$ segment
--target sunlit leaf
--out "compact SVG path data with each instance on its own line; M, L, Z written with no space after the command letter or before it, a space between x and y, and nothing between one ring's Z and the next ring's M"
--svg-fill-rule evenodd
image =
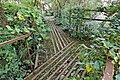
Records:
M14 30L8 25L6 25L7 29L11 31Z

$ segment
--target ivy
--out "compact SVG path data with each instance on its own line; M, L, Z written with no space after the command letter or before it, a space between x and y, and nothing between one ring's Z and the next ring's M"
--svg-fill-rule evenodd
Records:
M45 25L44 27L44 23L43 21L44 19L42 15L38 9L34 7L29 7L23 4L11 3L5 2L6 3L2 4L3 6L3 7L7 21L7 23L6 28L0 28L0 32L4 35L2 36L0 36L0 42L3 42L20 36L26 34L30 32L33 33L29 37L15 42L11 44L3 45L5 46L0 47L0 60L2 60L2 63L0 63L0 79L13 80L23 80L23 78L26 74L31 72L33 69L34 65L34 61L35 55L37 48L42 49L43 49L42 41L47 39L46 32L47 30Z
M64 9L62 15L62 25L64 29L69 31L69 32L72 37L79 38L79 39L84 41L82 45L84 50L82 51L80 56L79 57L79 61L84 64L83 65L82 69L86 70L87 72L85 76L81 79L90 80L97 80L101 79L103 68L104 70L106 60L109 58L113 60L113 64L115 65L115 71L119 73L120 71L118 66L120 62L120 53L119 55L120 47L120 7L119 5L120 3L115 3L110 6L97 8L98 10L95 11L100 11L104 12L104 13L107 17L111 19L111 23L106 26L105 24L102 28L99 22L97 25L97 22L89 21L88 23L87 21L85 22L82 18L87 16L90 14L86 12L85 11L83 8L79 7L74 7L70 9ZM68 80L72 80L73 79L78 80L82 77L72 76L73 77L68 79ZM114 74L117 75L116 80L118 79L119 75L120 74Z

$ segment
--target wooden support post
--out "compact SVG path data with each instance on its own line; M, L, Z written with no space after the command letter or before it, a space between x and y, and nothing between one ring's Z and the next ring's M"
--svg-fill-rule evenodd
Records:
M103 79L101 80L113 80L114 70L114 66L112 62L112 60L108 59L106 63L106 67L104 73Z

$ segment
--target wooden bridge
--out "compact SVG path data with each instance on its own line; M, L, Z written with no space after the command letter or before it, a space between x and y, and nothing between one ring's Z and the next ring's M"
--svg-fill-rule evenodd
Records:
M82 66L84 64L77 64L78 58L79 57L82 50L80 50L80 41L78 40L74 40L68 36L67 35L62 29L61 27L55 25L53 21L49 21L48 23L50 27L51 25L51 31L49 32L51 37L51 40L52 44L51 44L53 49L52 53L48 53L53 55L52 56L42 64L39 66L31 73L26 77L25 76L24 80L64 80L66 78L70 77L71 75L73 76L77 76L77 74L83 75L81 77L81 80L82 80L82 77L85 75L86 71L87 70L79 70ZM106 80L106 77L105 79L107 72L106 73L103 79L104 80ZM112 76L111 74L108 76ZM111 66L112 68L114 67L112 66ZM110 80L113 78L109 79ZM49 50L48 52L50 52Z

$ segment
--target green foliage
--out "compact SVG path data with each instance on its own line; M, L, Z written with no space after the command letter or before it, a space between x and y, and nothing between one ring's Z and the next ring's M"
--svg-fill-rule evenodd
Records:
M112 20L113 20L113 24L115 25L112 26L116 26L119 27L120 25L120 19L119 21L120 17L120 10L114 17Z
M61 21L60 19L62 26L63 24L64 29L68 30L71 36L73 37L80 38L84 36L82 35L78 35L84 33L82 32L83 26L83 22L84 22L82 18L83 18L85 13L83 9L79 6L73 6L75 7L71 7L70 9L64 9L62 12L62 16Z
M29 68L34 65L33 60L34 62L35 55L37 48L39 49L43 49L42 44L43 40L47 39L46 32L47 30L45 26L44 25L43 18L38 9L34 7L29 7L23 4L11 3L7 3L7 2L3 4L3 6L4 10L7 21L7 23L6 28L0 28L0 32L9 35L6 35L0 36L0 42L3 42L7 40L11 40L12 39L20 36L30 32L33 33L28 38L20 40L20 41L15 42L11 44L10 44L0 47L0 58L3 62L0 63L0 79L13 80L23 80L23 78L26 74L25 73L31 72L32 68ZM27 55L30 54L30 57ZM28 57L30 58L27 58Z
M120 74L116 75L116 80L119 80L120 78Z
M106 16L111 17L112 21L108 26L105 26L101 27L100 24L95 24L98 22L85 22L81 19L79 18L83 18L85 15L84 10L83 9L83 13L81 9L78 13L76 10L77 10L76 8L72 9L76 11L71 11L71 14L73 15L66 17L64 15L63 20L63 26L64 28L69 30L71 35L74 37L80 38L85 41L85 44L82 44L84 50L83 50L81 55L79 57L80 63L84 64L83 65L82 69L86 70L87 72L85 76L81 79L87 80L100 80L102 75L103 75L103 71L105 67L105 64L104 64L108 58L114 60L113 63L115 66L115 71L116 71L120 72L118 65L119 65L120 61L120 27L120 8L119 3L115 4L114 4L108 7L104 7L105 13ZM81 75L78 79L76 76L74 76L71 78L67 80L80 80L81 78ZM69 14L69 10L67 10L63 13L67 12L66 13L67 16ZM116 75L116 80L119 78L119 74ZM76 26L78 26L80 30L76 30ZM73 18L73 16L77 17L77 19ZM86 43L87 45L87 46L85 45ZM72 27L70 26L73 25ZM78 19L80 20L77 20Z
M97 33L92 33L94 34L90 37L91 39L89 45L90 43L89 47L88 47L84 45L83 46L86 50L85 49L82 53L84 54L80 55L80 61L86 64L87 62L87 64L92 62L93 63L92 65L94 66L94 70L92 71L91 72L91 68L86 69L88 72L84 78L84 79L88 80L92 79L96 79L96 80L101 78L102 75L101 70L102 72L104 68L104 64L106 60L107 59L109 58L114 60L113 62L115 66L115 70L118 71L119 71L118 68L120 67L118 67L120 59L119 50L120 52L120 30L119 26L113 26L109 27L99 27L97 31L95 32ZM113 25L115 25L114 23ZM85 66L84 67L85 69ZM94 76L95 75L97 76Z
M96 48L97 45L93 44L95 45L90 45L90 47L85 46L87 45L81 44L82 47L83 45L82 49L83 47L83 51L82 51L80 56L79 57L79 61L81 61L77 63L79 64L83 64L82 68L87 71L86 75L80 78L81 79L88 80L95 79L96 80L101 79L103 68L104 70L104 66L105 60L104 61L105 57L104 54L101 54L101 50Z

